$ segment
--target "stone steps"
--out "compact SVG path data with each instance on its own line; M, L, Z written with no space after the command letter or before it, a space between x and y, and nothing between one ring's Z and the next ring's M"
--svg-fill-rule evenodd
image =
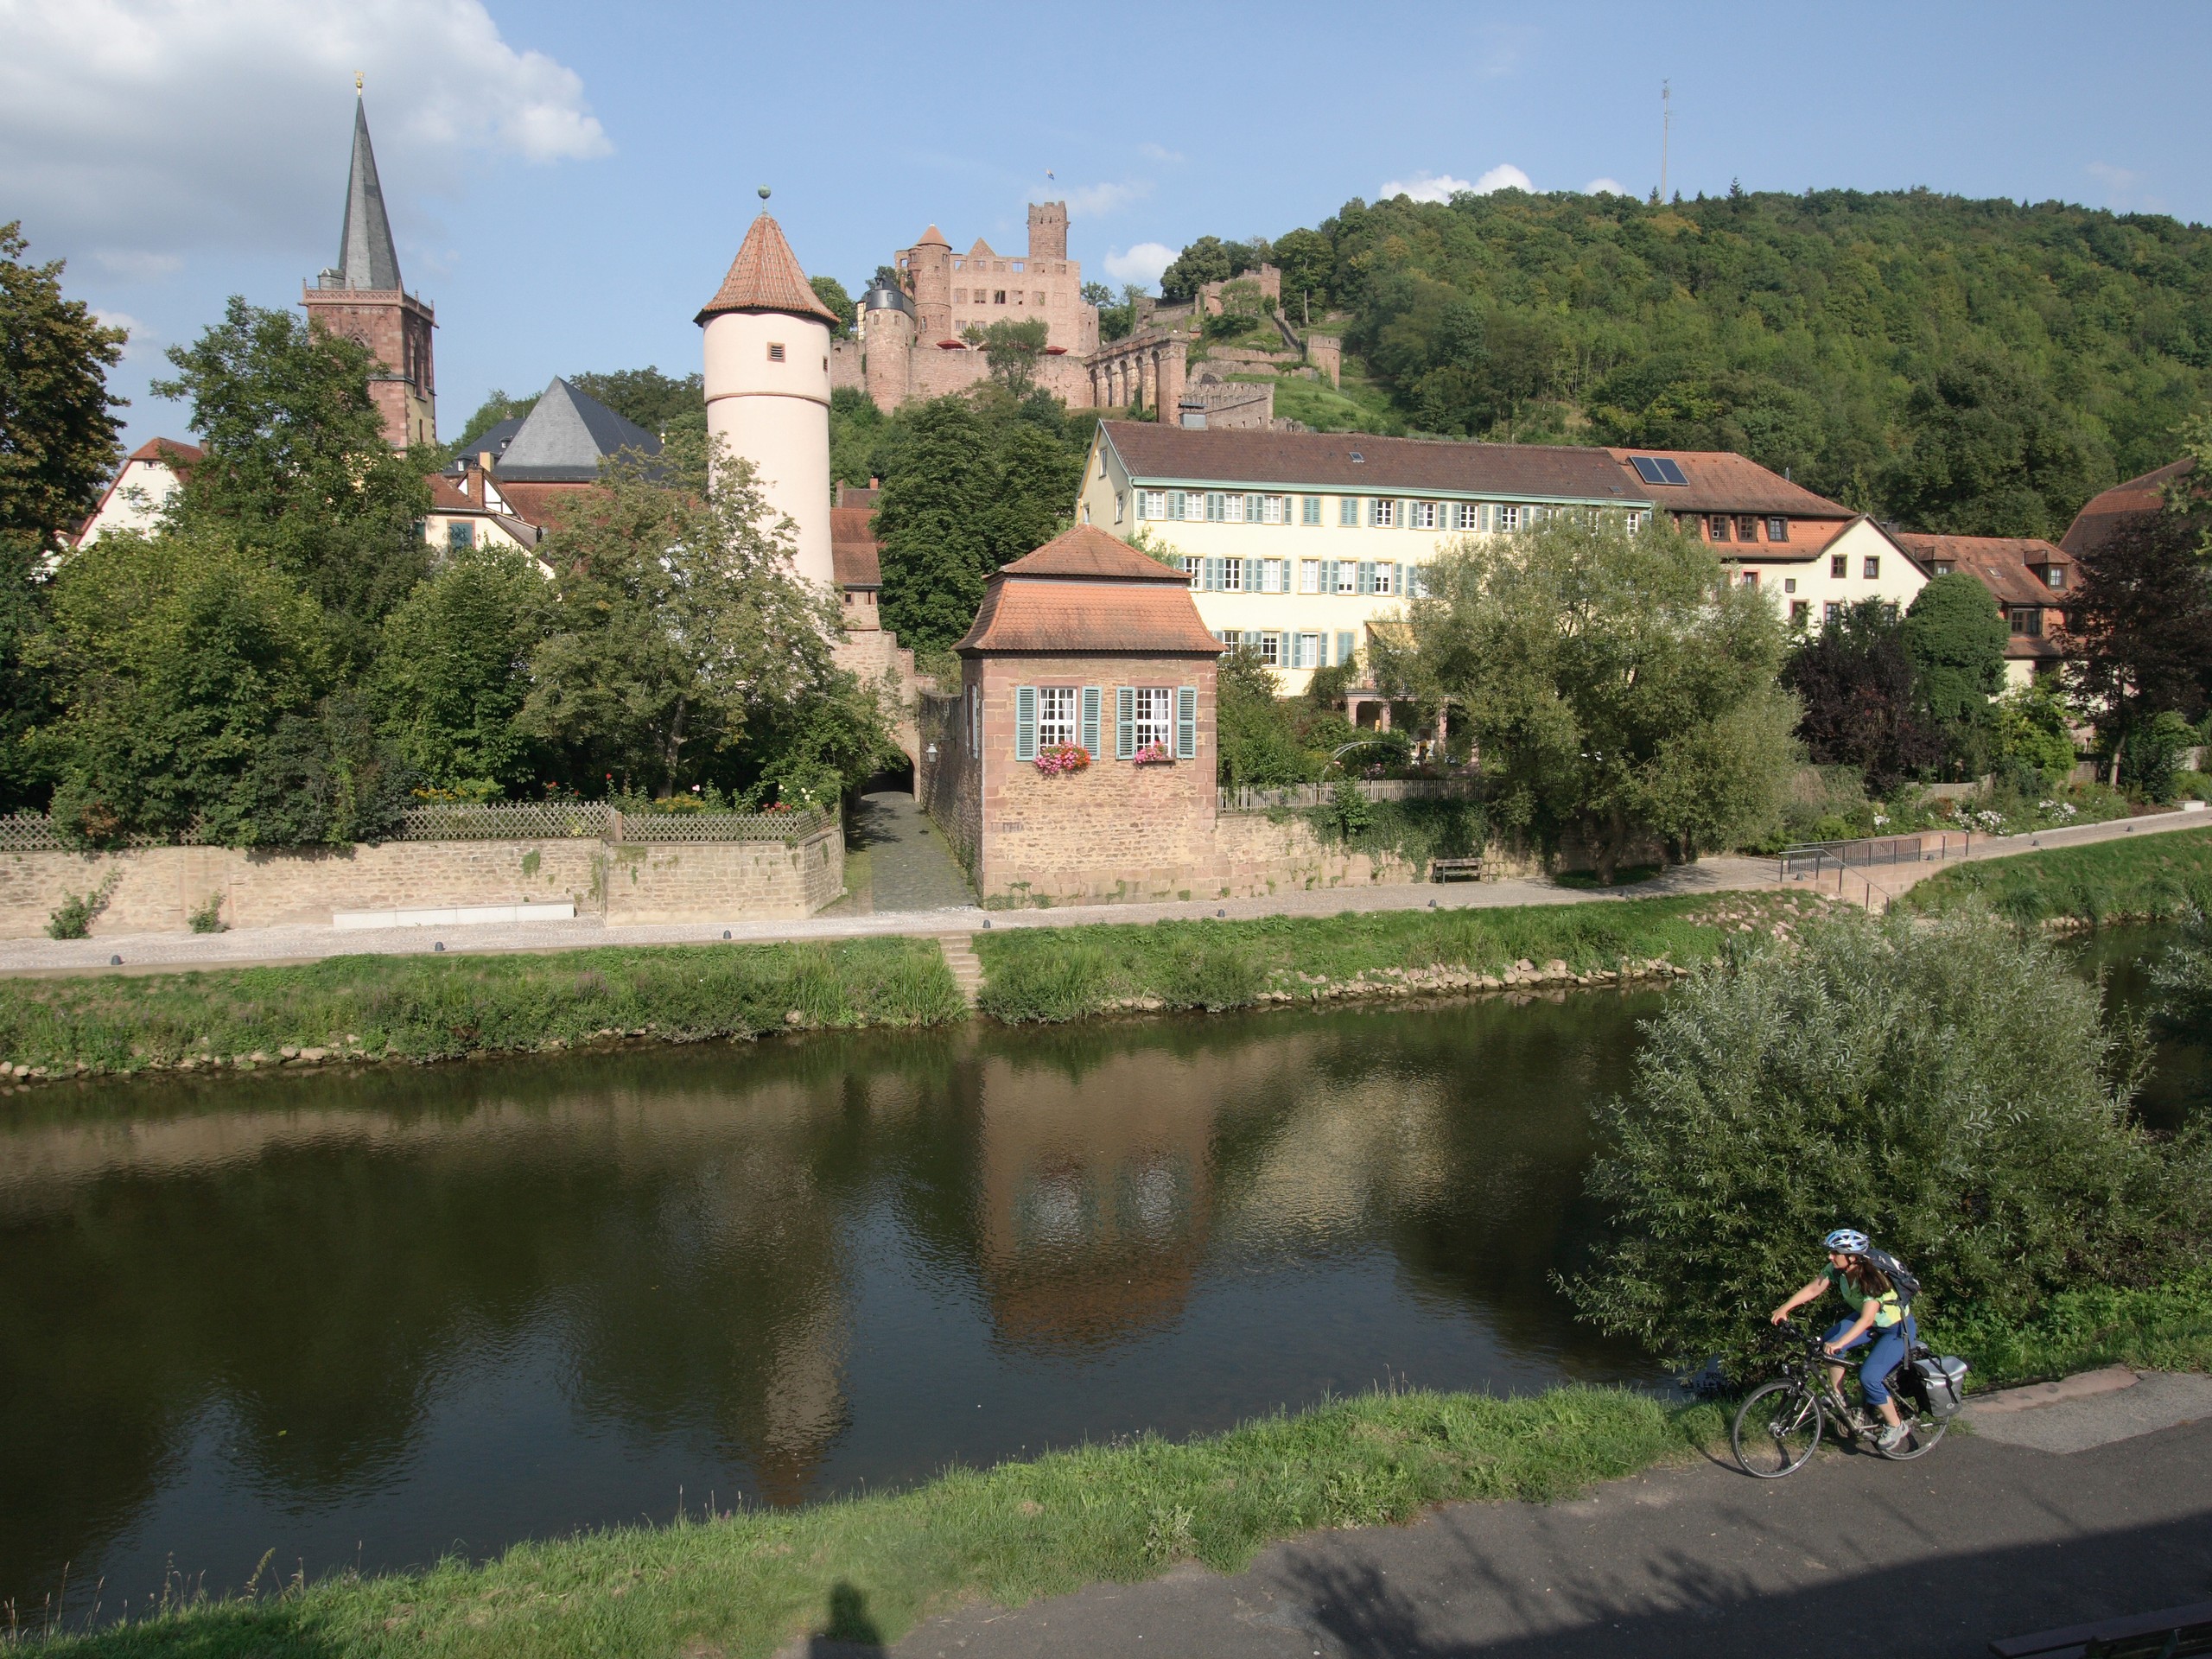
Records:
M970 1008L976 1007L984 980L982 966L972 950L972 935L961 933L938 936L941 951L964 1001Z

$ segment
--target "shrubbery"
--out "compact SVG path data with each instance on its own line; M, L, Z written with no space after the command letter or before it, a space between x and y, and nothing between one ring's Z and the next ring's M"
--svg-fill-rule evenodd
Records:
M2195 1264L2212 1225L2212 1142L2201 1129L2169 1142L2146 1133L2129 1110L2141 1050L2135 1033L2106 1022L2096 988L2067 970L2049 946L1981 911L1926 920L1838 920L1808 929L1797 942L1733 952L1681 988L1649 1029L1633 1089L1604 1111L1610 1147L1593 1167L1589 1189L1613 1211L1612 1231L1597 1259L1567 1287L1586 1317L1678 1363L1746 1359L1762 1337L1765 1313L1820 1263L1818 1240L1835 1225L1859 1225L1913 1266L1926 1287L1923 1313L1974 1306L2024 1320L2070 1287L2154 1284Z

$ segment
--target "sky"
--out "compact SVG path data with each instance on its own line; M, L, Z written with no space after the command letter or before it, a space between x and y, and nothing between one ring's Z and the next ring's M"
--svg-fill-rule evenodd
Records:
M132 334L113 387L129 398L127 441L186 434L188 410L150 395L166 347L195 338L235 293L264 307L297 304L301 283L335 260L358 71L407 286L435 305L439 429L451 438L488 391L537 391L556 374L654 365L679 375L699 365L695 313L718 284L766 187L802 264L853 290L932 222L955 244L1022 250L1028 200L1065 198L1086 278L1146 282L1195 236L1271 236L1325 219L1349 199L1503 187L1646 193L1660 180L1662 80L1672 86L1669 190L1911 188L2212 219L2211 4L2151 3L1699 4L1274 3L989 8L419 0L0 0L0 220L20 217L35 259L67 258L65 289Z

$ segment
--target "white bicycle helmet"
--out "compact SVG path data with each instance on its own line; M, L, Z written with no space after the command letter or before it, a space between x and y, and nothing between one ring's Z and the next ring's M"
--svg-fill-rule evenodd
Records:
M1831 1232L1823 1241L1825 1249L1828 1251L1854 1255L1860 1255L1867 1249L1870 1241L1865 1233L1853 1229L1842 1228Z

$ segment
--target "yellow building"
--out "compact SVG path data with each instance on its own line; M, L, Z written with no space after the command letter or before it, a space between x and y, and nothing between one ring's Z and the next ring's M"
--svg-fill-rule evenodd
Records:
M1734 579L1759 586L1799 625L1816 627L1830 607L1876 596L1907 604L1925 580L1910 558L1872 522L1736 454L1440 442L1362 435L1204 429L1133 422L1101 423L1077 501L1077 519L1183 557L1205 624L1227 644L1250 643L1292 693L1302 690L1314 669L1357 663L1373 626L1399 615L1429 562L1462 537L1509 535L1559 510L1614 512L1632 530L1661 511L1700 535L1732 569Z

